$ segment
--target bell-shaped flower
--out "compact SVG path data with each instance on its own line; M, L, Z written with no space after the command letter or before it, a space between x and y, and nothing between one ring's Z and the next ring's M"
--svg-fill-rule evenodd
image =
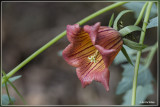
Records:
M76 69L77 75L81 82L83 87L87 86L88 85L94 80L102 83L107 91L109 91L109 80L110 74L109 67L118 53L121 49L123 44L122 38L119 32L114 29L110 27L102 26L100 26L100 22L99 22L92 26L86 25L82 28L77 24L73 25L67 25L67 37L70 43L64 50L63 52L63 56L67 63L75 67L76 67Z

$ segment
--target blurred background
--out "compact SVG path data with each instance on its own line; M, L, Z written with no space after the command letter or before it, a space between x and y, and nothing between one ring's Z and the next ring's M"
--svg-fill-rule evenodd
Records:
M20 70L14 75L22 75L22 77L13 83L22 94L28 105L91 105L119 105L123 102L122 95L117 95L115 94L117 86L122 77L122 73L123 69L120 65L116 65L112 64L109 69L111 70L110 77L110 91L106 93L106 91L102 84L95 82L95 81L85 88L82 88L81 83L76 74L76 68L71 66L66 63L61 55L61 52L69 43L65 36L41 54ZM3 70L7 73L20 63L30 55L53 38L60 33L66 29L66 25L75 23L94 12L102 8L112 4L112 2L3 2L2 5L2 64ZM87 24L92 25L97 22L101 22L103 25L107 26L112 13L115 13L115 17L121 11L127 8L120 6L103 14L92 20L86 23ZM157 55L155 55L152 62L150 66L151 72L155 78L154 87L154 94L150 95L147 99L150 100L157 101L157 87L156 83L157 79ZM147 34L144 42L148 45L153 45L157 40L157 28L147 30ZM126 14L123 20L124 26L133 24L136 20L133 13L131 14ZM15 104L17 105L24 104L19 97L11 87L9 87L10 95L16 98ZM2 93L5 93L5 87L2 91Z

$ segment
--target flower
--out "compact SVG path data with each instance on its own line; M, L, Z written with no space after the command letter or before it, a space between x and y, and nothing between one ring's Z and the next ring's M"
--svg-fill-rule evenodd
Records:
M78 24L72 25L67 25L67 37L70 43L64 50L62 54L67 63L75 67L76 67L76 69L77 75L81 82L83 87L87 86L88 85L94 80L102 83L107 91L109 91L109 82L110 72L108 68L109 66L113 61L115 57L121 49L123 43L122 38L119 32L110 27L102 26L100 26L100 22L97 22L96 24L92 26L86 25L82 28L80 28Z

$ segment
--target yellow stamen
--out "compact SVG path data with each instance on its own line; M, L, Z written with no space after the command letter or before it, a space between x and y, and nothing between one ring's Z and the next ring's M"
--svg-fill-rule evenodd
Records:
M87 58L91 61L89 62L93 62L96 63L98 61L96 59L99 53L99 51L97 49L95 53L93 56Z

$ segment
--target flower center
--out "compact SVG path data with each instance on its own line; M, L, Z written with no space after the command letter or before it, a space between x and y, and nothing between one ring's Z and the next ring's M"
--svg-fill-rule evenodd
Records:
M96 59L99 53L99 51L97 49L95 53L93 56L91 56L87 58L91 61L89 62L93 62L96 63L98 61Z

